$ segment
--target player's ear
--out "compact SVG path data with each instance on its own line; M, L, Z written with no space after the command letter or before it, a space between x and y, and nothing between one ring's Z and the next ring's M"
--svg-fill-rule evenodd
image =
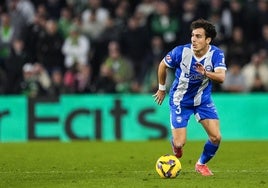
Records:
M209 37L206 38L206 43L209 44L211 44L209 43L213 40Z

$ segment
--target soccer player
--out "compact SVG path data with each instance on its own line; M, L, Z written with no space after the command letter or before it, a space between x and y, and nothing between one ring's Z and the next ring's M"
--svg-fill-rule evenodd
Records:
M191 43L177 46L168 53L166 55L160 63L158 69L158 80L159 86L158 90L153 96L156 103L161 105L166 95L166 87L165 83L166 79L166 71L168 68L175 69L175 79L170 89L170 98L169 102L170 110L170 121L172 132L172 138L171 143L175 157L182 158L183 151L182 149L186 142L186 130L189 118L193 113L195 116L197 121L202 124L208 136L208 139L204 146L203 152L195 165L195 170L203 176L208 176L213 175L206 164L215 154L218 149L221 139L221 135L219 125L219 120L217 111L211 96L212 82L224 83L226 68L224 54L222 50L211 44L217 33L213 24L203 19L199 19L191 23Z

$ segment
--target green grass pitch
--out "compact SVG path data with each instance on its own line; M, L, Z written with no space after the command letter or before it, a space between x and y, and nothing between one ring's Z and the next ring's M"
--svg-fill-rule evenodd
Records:
M12 187L27 188L49 188L53 187L58 188L78 187L97 188L169 188L180 187L199 188L220 187L229 188L268 187L268 141L241 141L237 142L223 141L216 157L209 162L209 166L214 173L214 176L208 177L203 177L194 171L194 165L203 147L204 141L188 141L184 149L184 156L180 160L182 164L182 170L179 176L174 179L161 179L155 171L155 162L161 155L171 153L170 143L166 140L161 140L157 141L133 142L98 142L94 141L72 142L65 143L53 141L18 143L0 143L0 188L7 188Z

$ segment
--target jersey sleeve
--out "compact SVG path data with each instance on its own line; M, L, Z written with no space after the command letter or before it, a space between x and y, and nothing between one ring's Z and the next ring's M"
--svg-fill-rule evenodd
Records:
M181 61L182 47L180 46L176 47L174 49L167 53L167 55L163 58L165 59L163 59L166 65L171 68L175 68L178 67Z
M214 70L217 69L223 69L227 70L226 69L225 59L224 52L220 50L216 50L213 56L212 61L214 65Z

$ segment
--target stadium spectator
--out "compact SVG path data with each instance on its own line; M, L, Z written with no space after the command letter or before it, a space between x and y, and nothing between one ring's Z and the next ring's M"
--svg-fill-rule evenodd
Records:
M88 21L86 20L90 19L90 14L91 16L92 11L96 11L96 19L99 21L104 21L108 18L109 14L108 10L102 6L102 0L88 0L87 7L82 13L82 21Z
M107 20L107 22L105 24L105 29L101 34L98 40L98 49L101 53L103 56L103 54L107 54L107 47L109 42L114 40L116 41L120 41L122 35L123 29L122 30L121 26L116 25L115 20L113 18L109 17Z
M88 0L88 8L82 12L81 19L82 17L82 29L83 33L87 35L92 42L93 43L99 36L105 28L105 24L109 16L109 12L108 11L106 8L102 7L102 1L100 0Z
M48 96L52 96L57 97L61 95L62 94L63 94L67 93L66 88L64 85L62 70L58 69L54 69L51 74L51 84L49 88L48 89Z
M72 14L70 9L65 7L62 9L61 10L61 14L59 19L58 20L58 24L59 32L64 39L66 39L69 33L70 29L72 25Z
M93 92L100 93L108 93L113 94L111 93L116 93L116 82L115 82L112 69L107 66L106 64L102 64L100 68L100 72L99 75L96 80L93 88Z
M254 15L254 20L256 23L256 27L252 29L258 30L254 33L251 34L258 36L261 36L263 31L262 32L264 25L268 25L268 19L267 21L268 15L268 4L267 0L256 0L257 4L256 15Z
M10 54L10 49L12 41L14 38L14 27L11 25L10 20L10 16L6 13L2 13L1 16L0 34L0 68L4 69L4 64L6 60Z
M221 19L222 19L222 15L223 11L225 8L224 1L222 0L209 0L207 4L208 8L208 12L207 15L208 13L207 17L210 17L212 14L217 13L219 14Z
M23 38L26 33L25 33L27 26L27 25L31 23L25 16L27 16L25 10L20 8L19 5L19 1L21 0L11 0L7 2L8 6L8 15L9 13L11 23L13 28L14 28L13 33L14 31L14 38Z
M257 53L253 53L251 56L251 61L246 65L242 68L242 74L244 75L246 86L246 90L250 92L263 92L268 91L268 67L266 63L265 65L265 59L261 56L259 52Z
M35 8L33 3L29 0L12 0L16 2L14 3L18 3L17 4L16 6L18 11L22 13L23 17L26 19L26 23L29 24L33 22L35 13Z
M75 25L74 24L70 30L68 37L66 38L62 47L62 51L65 57L65 59L64 64L67 69L71 67L76 63L81 64L88 64L89 62L89 60L90 42L88 38L81 34L79 28Z
M63 57L62 51L63 39L59 33L58 30L57 22L54 20L48 20L46 23L45 27L45 31L46 31L43 36L41 36L38 42L38 47L37 45L38 51L37 50L38 56L38 62L40 62L49 73L50 75L52 71L52 70L56 68L60 68L60 69L64 70L64 66Z
M38 47L40 38L45 35L46 19L45 15L39 14L41 13L36 13L34 19L33 23L27 26L26 31L26 33L24 37L25 48L28 54L29 54L30 62L34 62L38 61L38 59L37 54L39 50Z
M92 91L92 70L90 65L88 64L83 65L83 64L79 66L79 69L76 76L75 87L75 93L81 94L86 93L91 93Z
M220 12L212 12L208 18L208 20L212 22L215 26L217 33L217 35L213 42L213 44L214 44L221 47L221 49L225 49L226 51L226 41L227 39L225 29L221 21L221 16Z
M237 60L235 61L241 65L239 66L244 66L249 60L250 59L249 55L250 50L249 47L248 42L245 37L243 29L240 27L234 27L232 37L228 40L227 45L227 65L230 60Z
M10 88L10 85L8 85L8 81L6 72L2 69L0 67L0 94L2 95L6 94L6 91L9 86Z
M72 10L73 15L78 15L82 13L80 12L83 12L87 7L88 9L88 0L66 0L66 7L67 7Z
M142 0L137 6L135 12L142 15L140 16L145 19L143 20L142 21L142 22L144 26L147 22L148 17L155 11L154 7L154 3L153 5L154 1L152 0Z
M68 93L91 93L93 88L92 83L92 70L90 65L88 64L83 64L75 63L72 67L67 70L64 75L64 91Z
M169 49L175 46L175 45L178 41L183 33L180 33L181 30L183 26L181 24L178 16L174 15L172 15L171 16L169 3L166 1L161 0L154 3L155 7L155 12L148 17L148 24L147 24L149 28L150 34L152 36L158 35L162 37L166 48Z
M126 28L127 23L128 19L129 18L131 14L129 9L130 9L129 7L130 5L128 1L120 1L116 7L115 8L114 14L115 15L111 16L114 20L114 22L117 28L119 28L121 30L125 30Z
M75 94L73 93L75 93L76 81L77 74L79 70L79 64L78 62L74 62L65 72L63 76L64 76L63 80L65 88L66 88L66 92L69 93Z
M180 17L181 22L179 26L180 26L179 30L178 41L176 39L175 43L177 43L179 41L180 44L183 43L190 41L190 34L189 36L190 30L190 26L191 22L199 17L201 17L200 16L198 12L198 2L195 0L191 0L187 1L183 1L182 6L182 11ZM171 46L174 47L175 45Z
M50 89L51 83L51 79L50 75L45 67L40 63L37 62L33 64L33 69L36 81L37 81L40 86L39 94L40 96L44 96L47 95L48 91L49 87Z
M92 67L94 67L92 74L93 75L93 79L97 78L100 70L100 66L106 56L107 56L108 52L107 47L109 42L114 40L118 41L122 38L121 37L123 30L116 25L114 19L111 17L109 17L106 22L104 31L101 33L98 39L92 46L90 54L90 58Z
M259 52L260 58L264 60L264 65L265 63L268 67L268 49L266 48L263 48L259 49Z
M241 65L238 64L240 63L231 63L228 68L227 72L226 73L225 81L224 82L221 86L222 86L222 90L226 92L231 92L235 93L244 92L246 91L245 80L244 76L241 71Z
M23 75L23 79L21 83L20 84L20 93L31 98L34 98L39 96L39 93L41 89L41 87L38 82L35 75L34 70L34 66L30 63L26 63L23 67L22 71Z
M146 62L146 57L150 47L149 38L148 32L147 31L145 27L139 25L139 21L134 14L134 16L133 16L129 18L127 28L123 34L122 39L122 51L125 56L129 59L132 64L134 71L134 81L138 88L142 85L145 75L145 74L147 70L150 65Z
M266 25L265 23L261 28L262 32L261 34L261 38L258 43L257 49L266 49L268 52L268 21Z
M121 93L131 92L131 83L134 73L132 67L132 65L128 59L121 54L120 44L116 41L111 41L108 45L108 55L105 60L104 59L103 65L110 69L108 72L112 71L113 75L113 79L116 83L116 92Z
M5 69L7 72L7 85L8 85L6 93L9 94L19 94L20 90L20 84L23 79L22 71L21 71L23 67L29 60L28 54L26 53L23 40L19 39L15 39L12 43L11 51L6 61L5 62Z
M85 35L93 42L94 42L99 39L99 37L104 30L105 28L105 24L104 24L108 18L107 18L104 20L98 20L97 18L96 11L94 10L92 10L90 16L89 14L89 19L86 19L86 21L83 21L82 24L81 28L81 32Z
M35 18L35 16L37 14L45 18L49 18L48 12L46 6L43 4L38 4L36 7L35 15L34 14L33 22Z
M225 27L227 37L230 37L232 34L233 29L236 27L240 27L245 32L248 27L247 22L247 16L245 8L243 3L238 0L230 0L228 4L229 6L226 8L224 10L222 14L222 22Z
M46 8L47 9L48 17L51 19L58 20L60 16L61 11L65 6L66 8L66 1L64 0L46 0L42 2Z
M147 70L144 82L142 88L143 86L142 91L147 93L148 92L154 92L157 90L158 84L157 80L156 78L159 61L164 57L165 53L164 44L163 39L159 36L154 36L151 40L151 46L149 54L148 52L147 64L149 64L150 65L148 70Z

